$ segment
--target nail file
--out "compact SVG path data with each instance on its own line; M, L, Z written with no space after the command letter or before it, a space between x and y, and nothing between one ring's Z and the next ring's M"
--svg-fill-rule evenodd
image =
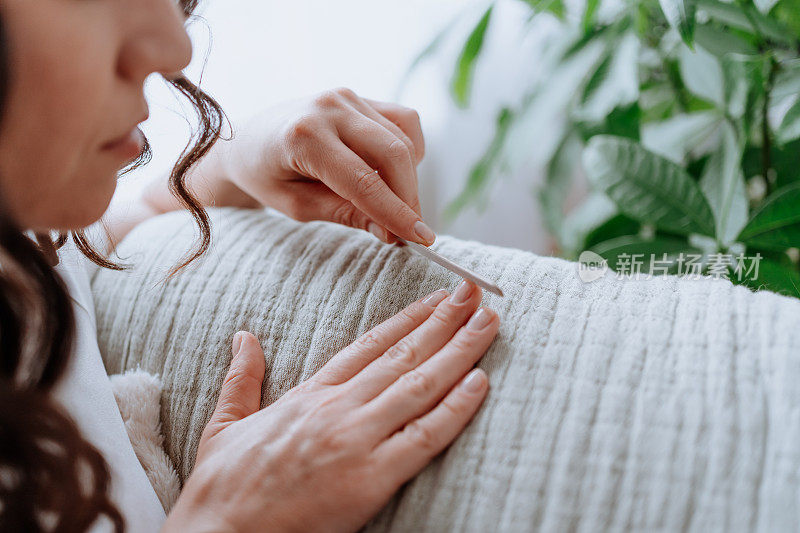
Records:
M407 246L419 254L439 265L489 291L501 297L505 295L497 285L462 267L425 246L396 237L400 243Z

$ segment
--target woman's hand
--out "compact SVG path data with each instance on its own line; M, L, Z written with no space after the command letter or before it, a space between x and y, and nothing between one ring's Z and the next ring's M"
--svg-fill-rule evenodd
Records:
M364 99L347 89L338 89L271 109L253 119L230 141L220 141L189 176L190 187L206 205L267 206L275 208L300 221L327 220L370 231L385 242L394 242L394 235L427 245L434 243L435 235L421 219L416 167L424 155L424 139L416 111L397 105Z
M456 438L477 410L487 392L487 377L481 369L470 370L487 350L498 330L497 314L485 308L473 314L482 297L479 288L465 281L452 295L440 290L417 302L370 331L335 356L319 372L264 409L259 410L261 388L265 370L264 356L256 338L248 333L237 333L233 343L234 357L220 393L217 407L201 438L195 468L167 522L164 530L265 531L349 531L358 529L377 513L402 484L410 479Z

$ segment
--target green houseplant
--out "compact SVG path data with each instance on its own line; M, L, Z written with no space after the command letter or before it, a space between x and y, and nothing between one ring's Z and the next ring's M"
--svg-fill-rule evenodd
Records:
M800 0L746 0L728 3L718 0L629 0L607 4L592 0L571 11L559 0L524 0L532 16L554 17L562 28L544 53L547 73L527 89L521 105L499 111L494 137L470 173L463 191L448 208L450 216L477 202L500 173L523 162L528 148L543 139L535 134L544 114L557 120L547 133L543 183L536 189L545 226L554 235L564 256L575 258L584 250L593 250L615 267L638 256L645 269L655 261L668 266L653 273L682 272L684 258L693 255L702 274L720 274L738 283L800 297L800 274L797 249L800 243ZM488 3L465 41L452 75L451 94L458 106L467 107L477 64L497 5ZM577 208L565 214L564 202L575 177L584 175L593 190ZM432 53L449 28L419 57ZM749 260L750 275L742 275L742 258Z

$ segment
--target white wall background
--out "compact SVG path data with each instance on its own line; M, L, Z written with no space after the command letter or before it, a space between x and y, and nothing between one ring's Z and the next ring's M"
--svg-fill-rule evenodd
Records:
M513 246L543 253L549 250L549 238L543 233L532 190L535 181L527 171L501 179L493 189L487 211L469 210L448 226L441 216L442 208L459 192L470 169L490 139L497 109L503 104L519 100L522 77L535 71L536 51L547 36L546 25L531 38L521 34L527 11L518 0L506 0L496 9L484 56L478 68L472 106L468 111L457 110L450 101L446 89L461 44L485 3L481 0L305 0L282 1L248 0L206 0L199 11L206 22L196 22L189 28L195 43L195 56L188 72L193 80L201 79L201 86L220 102L234 125L277 102L343 85L366 97L399 101L420 111L429 154L419 171L424 217L436 231L496 244ZM152 164L123 178L119 197L125 198L142 182L141 175L168 171L189 138L190 128L184 116L191 113L157 77L146 84L152 117L142 126L154 149ZM462 14L443 50L415 71L401 95L397 90L411 61L458 13Z

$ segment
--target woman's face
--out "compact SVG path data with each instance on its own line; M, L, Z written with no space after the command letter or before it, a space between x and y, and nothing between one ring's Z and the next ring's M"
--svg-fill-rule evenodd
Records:
M101 217L108 205L115 189L117 172L141 152L143 139L136 125L147 118L148 108L143 93L144 79L153 72L169 76L181 71L191 59L191 43L184 28L184 16L176 0L0 0L0 12L7 34L10 85L0 128L0 186L6 203L21 227L39 231L77 229L87 226Z

